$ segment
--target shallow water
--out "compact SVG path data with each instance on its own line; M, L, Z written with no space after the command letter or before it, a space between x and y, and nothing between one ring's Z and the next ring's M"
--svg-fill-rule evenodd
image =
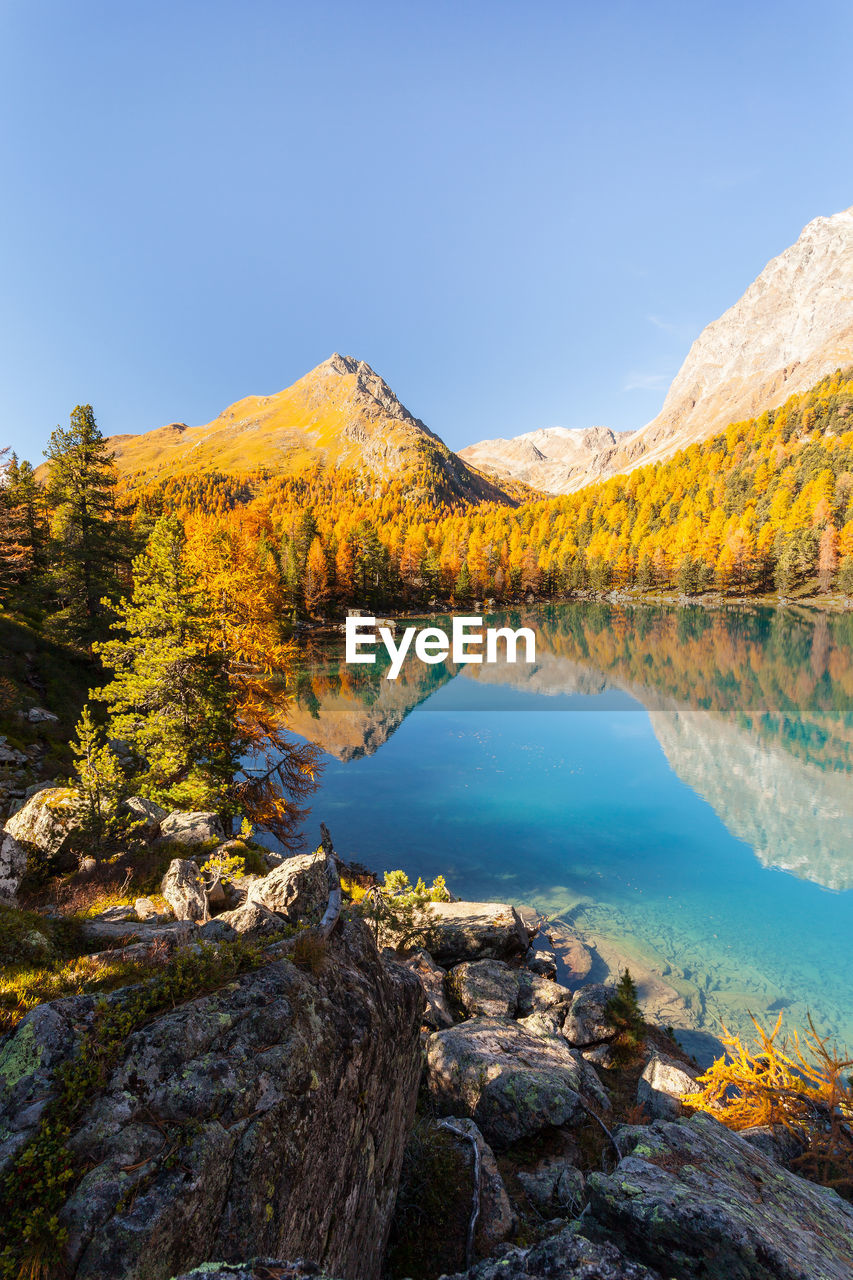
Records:
M380 667L345 668L339 643L315 645L305 659L293 728L325 747L325 772L305 834L313 846L325 820L341 853L382 871L396 867L428 879L441 872L459 896L529 903L571 925L604 954L623 953L641 974L660 975L674 1002L658 1001L661 1020L716 1034L723 1025L748 1031L750 1011L769 1022L784 1008L786 1026L804 1027L809 1010L819 1030L853 1046L853 1012L848 975L853 888L853 618L799 615L791 611L708 611L574 604L491 620L536 628L537 666L480 668L408 663L397 682L386 681Z

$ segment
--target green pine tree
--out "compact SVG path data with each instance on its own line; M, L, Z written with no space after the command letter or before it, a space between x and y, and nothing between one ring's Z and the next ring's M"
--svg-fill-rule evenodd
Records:
M229 684L225 655L215 643L218 629L213 610L186 560L184 527L176 517L164 516L156 522L146 551L133 562L134 586L131 599L117 606L116 638L94 645L105 666L114 672L113 679L95 695L109 707L110 735L126 743L135 757L134 787L140 794L172 808L218 811L226 820L233 812L234 781L240 754L234 700Z
M64 640L87 646L107 632L107 616L104 600L118 597L118 570L127 557L127 533L118 519L115 500L116 468L89 404L75 407L67 429L56 427L45 454L49 462L48 497L53 510L50 556L53 584L59 607L52 617L52 629Z
M85 842L82 851L95 854L102 853L112 839L121 832L123 826L120 814L121 804L127 793L125 776L118 759L104 739L104 731L94 721L87 705L76 727L77 738L70 746L75 758L75 778L70 781L80 797L79 818Z

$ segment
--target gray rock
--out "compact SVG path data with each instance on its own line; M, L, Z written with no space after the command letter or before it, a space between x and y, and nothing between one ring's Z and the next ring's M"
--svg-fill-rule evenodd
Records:
M444 985L446 971L435 964L430 955L422 950L414 953L405 960L404 965L416 973L423 987L427 1003L425 1014L425 1022L434 1030L441 1030L453 1025L454 1019L448 1001Z
M560 1030L572 1000L572 994L570 990L553 980L522 969L519 973L519 986L517 1012L522 1017L532 1014L554 1011L555 1015L554 1033Z
M432 938L429 949L437 963L447 968L468 960L485 959L508 959L525 954L535 929L528 929L512 906L498 903L454 902L430 903L430 912L432 919Z
M131 919L89 919L82 923L83 936L88 942L100 944L119 943L132 941L147 943L164 942L171 948L189 945L197 938L198 927L193 921L177 920L161 915L155 915L142 922L136 922Z
M329 940L329 963L320 974L308 974L283 958L166 1011L126 1037L121 1060L86 1105L68 1141L80 1175L59 1215L68 1236L66 1270L78 1280L166 1280L213 1258L285 1257L314 1259L329 1275L355 1280L378 1280L396 1194L405 1138L413 1115L421 1067L419 1036L424 994L412 973L379 960L368 929L361 922L344 922ZM96 1000L81 997L39 1006L0 1045L0 1155L20 1145L34 1125L31 1119L55 1094L59 1069L75 1050Z
M739 1131L739 1136L755 1147L767 1157L782 1165L786 1166L802 1154L804 1149L802 1142L789 1130L779 1123L775 1125L755 1126Z
M516 1226L516 1218L494 1156L477 1125L470 1118L454 1118L437 1121L439 1126L450 1132L456 1145L471 1167L473 1197L474 1145L477 1150L480 1165L479 1174L480 1209L475 1236L475 1246L479 1255L489 1256L512 1234Z
M208 908L203 879L196 863L192 860L174 859L171 863L161 882L161 893L168 903L178 920L205 921L208 917Z
M200 1267L184 1273L174 1280L335 1280L310 1260L300 1259L290 1262L267 1258L256 1258L243 1263L205 1263Z
M538 1037L518 1023L494 1018L476 1018L430 1036L427 1047L427 1085L430 1097L440 1114L465 1115L474 1119L489 1143L500 1148L552 1126L581 1124L586 1115L581 1093L591 1091L594 1073L561 1037Z
M150 897L140 897L135 900L134 909L138 918L143 921L158 915L157 909L154 903Z
M217 815L211 812L173 812L160 821L160 840L164 843L173 843L190 846L204 844L212 840L225 840L225 834L221 821Z
M257 902L295 922L300 919L308 919L324 912L328 903L329 887L325 852L319 851L313 854L299 855L287 859L278 867L250 885L248 895L248 902Z
M70 854L75 838L79 838L78 796L72 789L65 787L49 787L41 790L31 797L18 812L8 819L5 828L6 834L11 836L31 854L44 858L59 859Z
M200 942L215 943L232 941L238 937L238 931L219 916L199 926L197 937ZM242 930L247 933L251 931Z
M515 1014L519 996L520 972L497 960L485 960L464 962L454 967L449 976L450 990L468 1016L503 1017L511 1017Z
M700 1091L695 1081L695 1074L688 1070L685 1064L656 1050L651 1056L638 1083L637 1099L652 1119L674 1119L682 1114L681 1094Z
M231 911L221 913L213 922L227 927L248 940L255 938L272 938L287 929L287 923L282 917L271 911L259 902L250 901Z
M568 1042L582 1051L587 1060L606 1066L610 1064L610 1052L608 1043L617 1033L617 1028L606 1016L607 1001L615 994L615 987L599 984L592 984L581 988L575 993L568 1013L563 1023L563 1034Z
M37 707L33 707L28 710L26 717L30 724L51 723L59 723L59 717L45 708Z
M831 1191L791 1174L708 1115L696 1115L688 1119L619 1130L618 1141L625 1154L612 1175L593 1174L586 1180L591 1200L583 1231L590 1235L594 1224L617 1243L629 1247L632 1255L680 1280L850 1280L853 1255L853 1206Z
M613 1244L593 1242L568 1228L530 1248L514 1247L503 1251L499 1258L482 1262L470 1269L446 1280L662 1280L659 1273L626 1258Z
M155 840L160 834L162 822L169 816L167 810L154 802L143 797L133 796L125 800L123 804L123 810L130 819L132 834L142 839Z
M27 851L12 835L0 833L0 902L14 904L18 890L27 868Z
M585 1182L582 1172L566 1160L557 1158L541 1162L533 1171L519 1171L517 1176L529 1199L544 1216L549 1217L558 1214L575 1217L583 1210Z

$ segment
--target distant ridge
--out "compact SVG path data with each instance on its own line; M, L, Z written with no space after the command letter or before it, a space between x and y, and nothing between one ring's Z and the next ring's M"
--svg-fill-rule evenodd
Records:
M853 363L853 212L853 208L809 222L795 243L770 262L737 302L702 332L693 344L656 418L636 432L593 436L581 431L569 433L577 438L576 457L565 460L557 456L556 428L524 434L507 441L484 441L461 450L460 456L500 478L517 477L555 494L570 492L599 479L670 457L681 448L705 440L732 424L780 406L792 394L805 392L828 374ZM535 459L529 450L530 441L541 451L546 461ZM550 451L539 444L538 436L549 436Z

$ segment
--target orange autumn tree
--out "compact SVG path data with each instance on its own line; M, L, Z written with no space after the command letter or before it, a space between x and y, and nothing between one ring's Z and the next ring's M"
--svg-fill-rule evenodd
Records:
M190 533L174 515L156 520L145 551L134 560L132 594L116 606L113 638L96 646L112 678L92 696L107 707L109 735L124 742L127 751L118 775L109 770L110 801L132 791L173 809L217 811L228 828L239 815L269 830L290 848L298 845L296 826L305 813L300 804L316 788L317 754L315 747L293 741L284 729L293 651L281 638L275 575L270 570L262 529L234 521L222 523L205 516L191 521ZM83 753L90 722L83 721L78 756ZM77 772L86 799L88 772Z

